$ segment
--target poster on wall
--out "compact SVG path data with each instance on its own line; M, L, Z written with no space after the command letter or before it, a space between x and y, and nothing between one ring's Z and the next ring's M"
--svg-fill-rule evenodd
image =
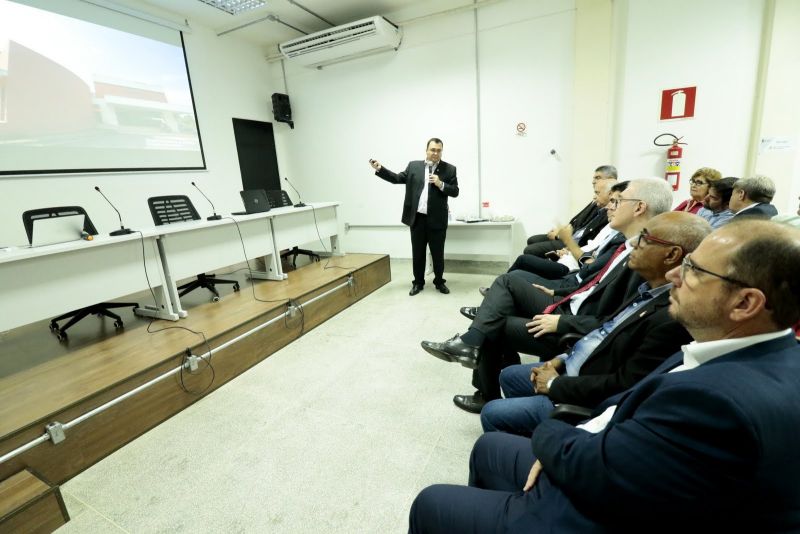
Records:
M660 120L669 120L690 118L694 117L697 86L687 87L663 90L661 96Z

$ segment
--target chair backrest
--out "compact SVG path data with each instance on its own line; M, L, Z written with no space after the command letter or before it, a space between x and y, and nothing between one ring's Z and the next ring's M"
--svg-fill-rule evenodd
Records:
M62 207L53 207L30 210L25 211L22 216L29 244L32 244L33 238L33 225L35 220L46 219L57 217L80 215L84 214L84 231L91 235L97 235L98 233L85 210L79 206L66 206Z
M156 226L180 222L194 220L199 220L200 216L187 196L181 195L175 195L171 196L161 196L148 198L148 203L154 222Z
M277 208L289 206L293 206L293 203L285 190L267 190L266 192L269 203L271 208Z

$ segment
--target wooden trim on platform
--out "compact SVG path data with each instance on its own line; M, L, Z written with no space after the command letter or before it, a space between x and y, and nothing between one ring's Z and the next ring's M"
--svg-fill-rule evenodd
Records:
M196 354L206 353L206 346L197 335L178 329L151 335L142 327L116 336L57 359L70 361L50 362L0 381L0 437L0 456L42 435L46 424L53 421L66 423L91 410L180 365L187 346ZM62 483L198 400L300 336L299 319L290 319L288 330L281 320L216 353L212 361L216 375L213 385L201 395L187 393L180 387L178 375L169 378L69 430L65 441L58 444L44 443L0 465L0 480L27 467L32 467L50 481ZM240 293L225 296L219 303L201 305L191 309L189 316L177 325L205 332L211 346L215 347L283 313L288 299L304 303L346 281L351 271L355 279L356 288L345 286L325 298L304 306L304 333L391 281L389 256L352 254L331 258L330 265L348 267L344 269L322 269L327 260L309 265L289 273L289 279L282 282L257 282L254 287L258 298L277 302L257 302L248 288L243 287ZM184 385L191 391L200 391L208 385L208 372L200 372L195 376L184 374ZM154 329L175 325L160 320L152 325ZM33 405L27 414L21 414L26 404Z

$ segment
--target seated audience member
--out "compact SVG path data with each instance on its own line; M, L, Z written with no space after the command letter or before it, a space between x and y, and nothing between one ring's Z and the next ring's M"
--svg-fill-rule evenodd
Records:
M696 215L674 211L653 217L634 240L628 266L646 281L638 288L638 295L624 303L613 315L604 319L601 325L580 339L570 351L543 364L513 365L502 370L499 382L506 398L493 400L485 405L481 412L481 421L484 431L501 431L530 436L536 426L552 412L555 403L563 403L592 408L605 399L633 386L691 339L685 329L668 315L670 283L666 279L666 272L680 265L686 254L691 253L712 230L708 222ZM532 333L537 333L534 316Z
M602 228L596 225L591 229L586 228L598 214L600 208L592 201L568 222L578 235L576 240L583 244L595 235ZM558 228L553 228L546 234L535 235L528 238L524 253L544 257L546 253L563 248L564 244L557 236ZM603 178L617 178L617 171L615 167L610 165L605 165L597 168L593 175L592 182L593 188L596 181Z
M690 180L690 198L679 204L673 211L684 211L696 214L703 206L704 199L708 192L709 185L722 177L720 172L714 168L704 167L695 171Z
M477 440L470 458L469 486L437 485L426 488L416 498L410 510L409 532L678 532L685 530L720 532L752 531L761 533L800 532L800 462L796 461L800 444L800 348L789 327L800 319L800 230L769 221L747 220L733 222L715 231L666 278L674 284L670 297L670 313L695 339L631 389L607 400L594 411L594 417L576 428L552 418L540 423L531 439L500 432L485 433Z
M778 214L776 209L771 203L775 193L775 187L773 181L765 176L756 176L752 178L740 179L734 184L729 206L734 213L734 217L738 219L747 217L762 218L771 218Z
M800 205L795 214L780 214L773 217L772 220L776 222L789 225L800 229ZM800 340L800 322L799 322L792 327L799 342Z
M703 202L703 208L698 211L697 214L707 220L713 229L718 228L730 221L734 217L734 213L728 208L734 185L738 179L734 177L726 177L711 183L708 189L708 193Z
M468 332L440 343L427 341L421 342L422 348L435 357L450 362L460 362L463 366L479 370L473 374L473 383L478 389L474 395L456 395L453 400L458 407L477 414L485 402L501 397L497 378L501 368L520 361L516 352L506 352L501 344L508 338L513 339L515 351L539 355L543 359L548 359L560 353L558 342L560 335L570 332L585 334L599 326L598 318L610 315L628 298L636 295L643 280L626 266L631 247L627 242L618 247L613 256L595 276L560 300L512 274L506 273L496 279L481 306L474 311L474 318ZM653 216L669 211L672 201L672 189L666 181L654 177L631 181L625 191L611 207L610 224L628 238L636 238ZM509 317L530 317L541 314L547 315L542 320L547 323L547 335L534 338L523 324L508 322ZM478 366L478 360L484 358L484 365ZM469 315L469 310L462 309L462 314Z
M603 226L596 236L581 247L574 238L571 225L564 226L558 230L558 236L566 247L562 250L552 252L562 257L557 261L528 254L521 254L510 267L508 272L519 270L533 273L546 279L556 279L566 276L573 270L578 270L580 266L577 261L583 257L591 257L591 253L604 245L608 244L617 232L608 226L607 206L614 191L623 191L628 183L617 184L616 180L603 178L596 181L594 187L594 201L599 208L599 216L594 219ZM569 268L574 265L574 269Z

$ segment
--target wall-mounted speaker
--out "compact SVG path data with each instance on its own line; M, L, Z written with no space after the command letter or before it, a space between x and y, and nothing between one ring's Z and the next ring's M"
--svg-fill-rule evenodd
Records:
M275 121L287 123L292 128L294 127L293 123L290 103L288 95L279 93L273 93L272 98L273 112Z

